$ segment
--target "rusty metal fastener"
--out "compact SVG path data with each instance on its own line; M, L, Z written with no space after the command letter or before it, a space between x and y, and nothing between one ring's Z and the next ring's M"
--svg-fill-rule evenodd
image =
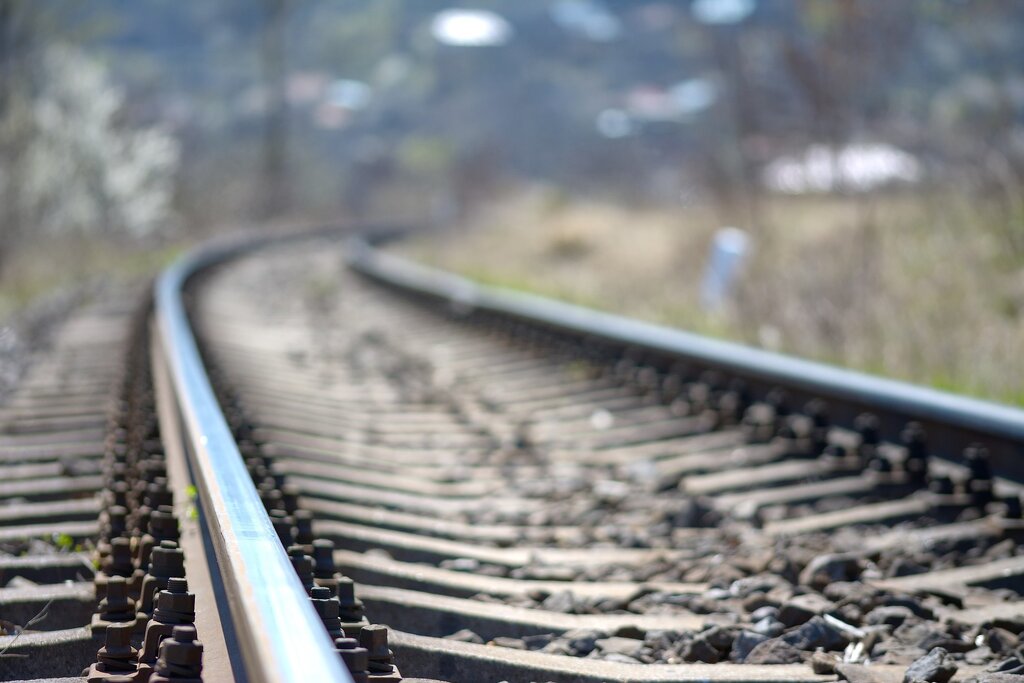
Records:
M152 618L147 625L142 649L138 657L141 663L151 664L155 662L160 642L171 635L175 626L193 624L195 619L195 595L188 591L187 581L183 578L170 578L166 589L158 593Z
M903 468L907 475L910 483L917 486L924 486L927 480L928 464L928 453L926 436L920 424L915 422L909 422L901 432L901 440L906 450L906 454L903 464Z
M152 512L149 521L148 531L157 541L168 540L178 541L180 537L180 532L177 519L174 515L172 507L162 505Z
M292 516L295 522L296 536L297 543L306 546L312 543L314 539L313 526L312 527L313 519L312 513L307 510L297 509Z
M283 510L284 504L282 500L280 492L275 488L270 487L269 485L261 484L258 488L258 494L264 506L268 511L279 510L288 513Z
M150 683L201 683L203 644L196 639L196 630L193 625L174 626L171 637L161 641L159 654Z
M155 477L153 482L147 485L143 501L144 504L152 509L156 509L163 505L168 505L173 507L173 493L169 488L167 479L164 477Z
M298 507L300 492L299 487L293 484L281 483L279 487L285 511L294 516L299 508Z
M1021 498L1017 495L1003 497L1001 500L1004 506L1004 516L1009 519L1021 519L1023 514L1022 509Z
M860 437L860 441L857 447L857 453L862 462L867 462L874 458L878 447L881 441L880 423L878 417L871 413L861 413L855 418L854 427Z
M98 651L97 662L105 666L104 671L129 671L134 670L137 651L131 644L132 630L132 625L125 623L107 625L105 633L105 645Z
M716 418L716 422L719 427L730 426L734 426L739 423L742 415L746 408L746 398L739 392L731 390L726 390L715 397L713 411Z
M774 436L776 429L776 415L773 407L764 403L759 403L746 408L741 424L747 443L767 443Z
M109 556L105 560L103 564L103 569L106 574L110 576L115 576L130 577L135 568L132 561L131 544L131 540L123 536L111 539Z
M126 507L122 505L116 504L107 509L103 516L103 522L101 532L101 540L105 541L109 541L116 537L123 536L127 529L127 521L128 511Z
M369 677L367 669L369 664L369 657L366 649L359 646L359 642L354 638L335 638L335 647L353 678L353 683L368 683Z
M188 584L186 578L174 577L169 579L167 588L159 592L156 599L156 608L153 615L155 620L169 624L193 623L195 616L195 595L188 591Z
M876 457L869 462L869 469L877 473L884 474L890 474L893 470L893 463L888 458L881 455L876 455Z
M983 508L993 500L993 478L989 453L986 447L981 444L972 444L963 451L964 460L969 470L969 478L967 482L967 491L971 498L973 505L979 508Z
M314 562L313 558L306 554L304 548L300 545L293 545L288 548L288 554L292 564L302 584L306 591L310 595L315 585L313 569L314 569Z
M335 549L335 543L328 539L317 539L312 542L313 557L315 564L314 576L319 579L333 579L338 571L335 563L333 554Z
M684 385L683 373L674 369L670 369L668 373L662 378L660 386L658 390L661 399L665 404L670 403L680 396Z
M167 477L166 459L164 455L160 454L154 454L140 465L140 476L142 480L148 483L154 482L157 477Z
M933 493L939 495L948 496L954 494L955 490L955 485L952 479L948 476L944 475L931 477L929 483L929 490Z
M819 459L825 461L829 466L836 467L847 458L848 453L847 449L843 445L832 443L825 447L819 456Z
M116 506L127 512L129 487L125 481L114 481L108 488L109 493L112 501L113 506L111 510Z
M369 661L368 669L370 673L381 673L385 674L393 672L393 655L388 646L388 630L386 626L374 624L363 628L359 635L359 644L367 649Z
M132 682L138 682L137 651L131 644L132 630L132 624L112 624L106 627L105 636L105 645L97 652L97 661L93 664L83 673L88 683L115 683L120 680Z
M810 417L812 425L811 437L812 445L812 452L819 453L828 445L828 436L831 425L831 421L828 412L828 407L826 403L820 399L811 399L805 406L804 411Z
M136 621L135 601L128 596L128 586L124 577L114 576L108 579L106 587L106 596L101 600L97 609L97 613L93 615L91 626L93 632L97 633L105 629L110 623L121 622L130 622L134 628Z
M254 457L248 457L245 461L247 469L254 482L260 481L268 475L269 473L266 462L262 458Z
M946 522L950 522L958 517L970 503L970 497L962 492L958 492L956 484L951 477L944 475L929 476L928 484L931 508L929 513L932 517Z
M157 576L184 576L183 552L174 540L164 539L153 549L149 565L149 574Z
M329 588L317 586L311 589L311 600L316 611L332 639L345 637L345 633L342 628L340 616L340 603Z
M114 462L110 463L104 463L104 469L107 484L111 487L118 482L126 482L129 472L127 465L121 462Z
M276 509L272 509L269 513L274 529L283 546L287 548L293 545L295 541L294 534L294 521L284 510Z
M355 585L353 580L349 577L339 576L336 582L336 593L340 608L340 616L343 621L348 623L361 621L363 619L364 607L362 602L355 595Z
M153 548L148 571L142 581L140 592L139 613L142 618L147 619L153 610L155 597L157 592L167 587L169 579L175 577L185 577L184 554L175 541L163 540L158 547Z
M139 545L138 558L139 566L145 568L149 566L153 547L163 541L168 540L177 542L181 538L177 520L173 513L173 509L169 506L160 506L159 508L150 512L147 521L147 532L142 538Z

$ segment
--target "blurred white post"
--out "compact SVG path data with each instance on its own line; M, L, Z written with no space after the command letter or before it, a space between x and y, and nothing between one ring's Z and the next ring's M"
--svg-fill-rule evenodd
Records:
M736 279L742 267L749 249L750 240L746 232L736 227L723 227L716 232L710 250L708 262L703 279L700 296L701 305L705 310L713 312L720 311L728 299Z

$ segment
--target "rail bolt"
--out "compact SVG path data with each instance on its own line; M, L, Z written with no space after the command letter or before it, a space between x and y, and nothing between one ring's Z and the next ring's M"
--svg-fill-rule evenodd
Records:
M368 676L369 656L367 650L359 646L358 640L351 638L335 638L335 647L353 678L353 683L366 683L370 680Z
M288 553L291 563L307 593L310 594L315 585L313 569L314 569L314 562L313 558L306 554L304 548L300 545L293 545L288 548Z
M154 668L154 674L150 679L150 683L171 683L175 681L199 681L202 669L203 644L196 640L196 631L193 626L183 625L174 627L171 637L164 640L160 643L159 657Z
M355 597L355 585L352 579L343 576L338 578L337 583L337 596L340 605L342 618L347 622L352 622L359 621L362 617L364 608L362 603L359 599Z
M128 624L110 624L105 631L105 645L97 652L97 661L82 674L86 677L87 683L109 683L119 681L126 681L133 683L138 682L137 650L131 645L132 625Z
M295 521L296 533L296 542L302 545L310 545L314 539L313 529L312 524L313 520L312 513L306 510L299 509L294 512L293 517Z
M903 465L904 470L912 483L923 486L927 479L928 461L928 455L927 442L924 430L919 423L909 422L901 432L901 440L906 450L906 455Z
M337 571L333 555L335 547L333 541L326 539L317 539L312 542L313 558L315 565L314 574L316 578L325 579L332 579Z
M167 588L159 592L156 599L156 609L153 615L153 619L166 623L191 623L195 617L195 595L189 592L186 578L175 577L168 579Z
M854 424L855 431L860 435L860 441L857 447L857 453L863 462L870 461L875 455L878 445L881 441L880 423L878 417L871 413L861 413L856 418Z
M110 540L123 535L127 528L127 524L128 509L121 504L115 504L106 510L102 535L105 540Z
M972 444L965 449L963 455L969 471L969 478L967 484L967 490L971 497L973 504L979 508L983 508L993 500L993 478L988 450L981 444Z
M182 578L170 578L167 589L159 592L156 599L157 607L153 614L153 618L147 625L142 649L139 656L140 663L153 664L157 657L159 645L164 639L171 636L175 626L193 624L195 617L195 595L187 591L187 581Z
M776 432L776 414L773 407L764 403L759 403L746 408L741 423L745 438L748 443L768 443Z
M122 512L123 517L127 513L129 486L124 480L113 482L109 487L114 507L111 508L110 512L113 513L114 508L119 508Z
M106 575L127 577L131 576L135 568L132 561L131 544L130 539L120 536L112 539L110 545L110 553L103 565L103 569Z
M955 491L955 485L953 481L949 476L943 475L939 476L930 477L929 486L929 490L934 494L947 496L952 495Z
M131 641L134 626L125 622L107 625L105 632L105 645L98 651L98 661L107 664L109 670L125 671L134 668L134 664L129 661L137 655L137 650L132 646ZM126 668L109 669L109 666L122 667Z
M340 618L340 604L330 588L317 586L311 589L311 600L316 611L332 639L345 637Z
M92 618L91 629L94 634L106 629L110 623L121 622L129 623L134 627L137 621L135 600L131 599L128 594L128 585L124 577L118 576L111 576L106 583L106 595L100 602L96 612Z
M177 520L173 513L173 508L162 505L152 512L149 519L148 532L157 540L178 540L180 533Z
M295 542L294 533L294 520L284 510L276 509L271 509L269 513L274 529L277 534L280 541L285 548L292 546Z
M393 655L388 646L388 630L386 626L373 624L365 627L359 632L359 644L368 651L369 663L368 669L370 673L390 673L393 669Z
M152 551L148 572L143 579L140 594L139 612L145 618L152 614L157 593L168 586L168 581L173 577L185 577L184 555L182 550L178 547L176 542L169 540L163 540Z
M128 596L128 587L125 578L121 576L111 576L107 583L107 595L99 604L99 610L102 617L109 621L127 621L134 618L135 601Z
M298 509L298 502L300 493L300 489L295 484L283 484L279 487L281 494L284 508L289 514L294 515Z
M143 503L152 509L157 509L163 505L173 506L173 493L168 487L167 478L158 476L154 478L154 481L146 486L146 492L144 496Z

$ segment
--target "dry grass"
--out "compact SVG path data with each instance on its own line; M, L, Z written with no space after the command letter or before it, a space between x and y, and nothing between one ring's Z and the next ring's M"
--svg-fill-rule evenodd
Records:
M1024 263L1007 253L1004 231L965 197L885 197L868 204L842 198L816 199L770 198L759 207L760 224L753 234L754 250L727 312L711 315L699 308L699 285L712 235L721 224L712 207L618 206L598 201L569 200L549 190L532 188L484 208L446 238L414 241L403 248L411 255L490 284L534 291L590 306L898 378L1011 403L1024 404L1024 357L1018 350L1024 335Z
M30 303L58 289L78 286L98 278L103 278L127 281L141 281L156 274L162 266L168 263L182 250L177 246L162 246L158 247L133 245L111 239L68 236L35 240L21 245L0 272L0 323Z

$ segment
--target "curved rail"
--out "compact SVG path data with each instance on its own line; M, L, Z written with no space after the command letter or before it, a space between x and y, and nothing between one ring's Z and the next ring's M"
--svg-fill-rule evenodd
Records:
M941 435L948 444L935 454L954 459L967 441L981 439L1014 470L1024 475L1024 410L869 375L613 315L533 295L498 288L482 286L447 272L417 264L374 248L366 239L352 238L347 253L349 265L366 276L423 295L448 302L464 310L482 310L540 324L561 332L601 339L623 346L629 346L710 368L723 370L766 387L777 385L836 401L845 417L851 418L861 410L886 411L890 427L898 429L904 419L922 420L931 433ZM949 427L965 432L949 439L946 431Z
M169 371L192 470L197 482L202 511L215 551L247 680L288 683L305 683L309 681L352 682L279 541L251 479L206 374L182 299L182 289L188 279L199 271L271 240L251 238L202 249L183 258L163 273L156 284L156 326L164 362Z

